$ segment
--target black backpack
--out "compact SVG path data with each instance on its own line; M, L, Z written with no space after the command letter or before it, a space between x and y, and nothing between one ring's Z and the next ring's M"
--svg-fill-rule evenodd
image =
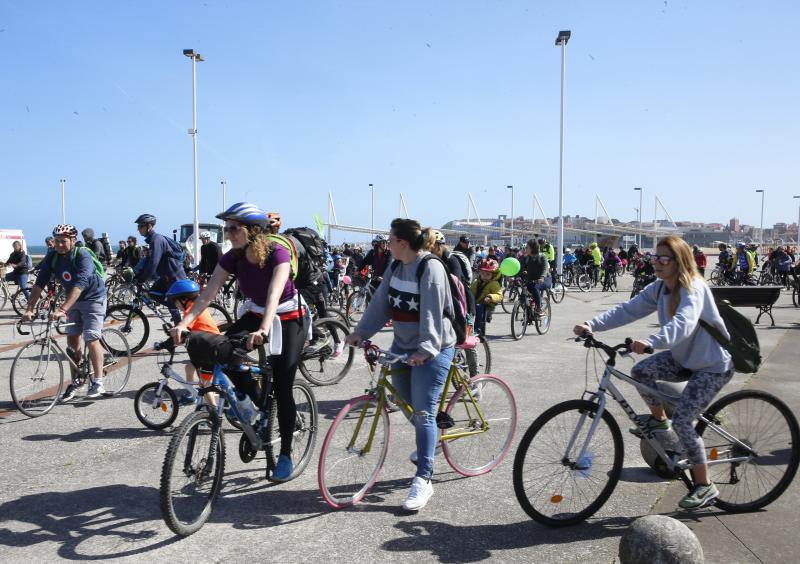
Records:
M285 238L289 239L294 246L297 257L297 270L294 285L300 290L317 284L324 271L325 265L325 243L316 230L306 227L288 229L282 234Z
M727 300L716 301L718 310L724 322L731 339L725 339L719 330L701 319L699 323L732 357L735 370L741 373L756 373L762 362L762 358L760 354L760 347L756 331L751 321L731 306Z

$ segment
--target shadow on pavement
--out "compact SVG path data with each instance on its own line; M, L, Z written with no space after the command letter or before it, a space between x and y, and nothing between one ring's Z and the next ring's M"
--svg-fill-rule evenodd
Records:
M124 439L136 439L161 436L161 434L145 428L112 428L93 427L67 434L46 433L21 437L21 440L30 441L47 441L58 440L64 442L79 442L88 439L101 439L105 440Z

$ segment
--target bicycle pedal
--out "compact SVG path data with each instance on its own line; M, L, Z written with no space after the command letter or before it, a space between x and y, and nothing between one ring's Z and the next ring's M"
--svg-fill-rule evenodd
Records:
M455 426L455 422L450 415L444 412L438 412L436 418L436 424L439 429L447 429L451 428Z

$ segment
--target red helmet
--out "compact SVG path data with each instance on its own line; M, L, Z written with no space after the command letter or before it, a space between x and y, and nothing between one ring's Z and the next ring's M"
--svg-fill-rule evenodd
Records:
M493 259L485 259L480 262L479 269L481 271L492 272L496 272L499 268L498 262Z

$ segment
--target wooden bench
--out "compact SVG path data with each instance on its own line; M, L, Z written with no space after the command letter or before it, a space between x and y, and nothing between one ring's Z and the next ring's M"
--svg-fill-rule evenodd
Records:
M711 291L716 301L725 300L735 307L758 307L759 313L755 322L757 325L760 319L763 314L767 314L772 321L771 325L774 327L775 323L772 313L772 307L779 298L782 286L711 286Z

